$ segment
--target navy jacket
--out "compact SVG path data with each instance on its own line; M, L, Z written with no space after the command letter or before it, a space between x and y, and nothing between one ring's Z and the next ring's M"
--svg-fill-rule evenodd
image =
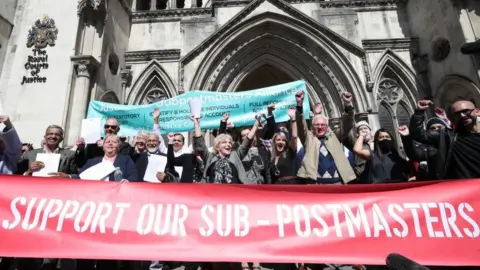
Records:
M143 182L138 175L137 169L132 159L128 156L118 155L115 160L114 167L119 167L123 174L123 178L131 182ZM83 167L80 173L93 166L97 165L103 161L103 156L99 157L95 157L87 160L86 164ZM114 181L114 171L109 176L109 181Z

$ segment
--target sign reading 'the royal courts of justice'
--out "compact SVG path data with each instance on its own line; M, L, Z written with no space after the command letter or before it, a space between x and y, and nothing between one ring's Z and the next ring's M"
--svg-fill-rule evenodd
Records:
M48 54L45 48L48 46L54 46L57 38L58 31L54 20L45 15L42 18L37 20L29 31L26 45L28 48L32 48L32 53L28 57L24 67L27 72L27 74L23 76L21 84L46 83L48 78L41 72L49 68Z

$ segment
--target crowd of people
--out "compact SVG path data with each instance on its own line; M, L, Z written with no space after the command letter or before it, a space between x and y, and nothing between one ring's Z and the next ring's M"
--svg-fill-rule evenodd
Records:
M8 116L0 116L0 120L5 126L0 138L0 173L5 174L31 175L45 165L35 159L38 153L57 153L61 155L58 171L51 173L51 177L78 179L81 172L99 163L110 162L121 171L121 180L112 172L104 181L120 181L143 182L150 155L165 155L168 161L165 168L160 168L156 176L159 182L234 184L306 184L329 185L395 183L413 181L446 180L480 178L480 167L477 162L480 158L480 112L471 101L458 100L445 110L438 108L429 100L420 100L408 126L399 127L396 132L401 136L403 149L399 148L391 131L383 128L374 131L366 120L355 123L352 96L349 92L343 93L344 110L340 124L334 124L324 115L321 104L315 104L308 120L303 113L304 92L295 93L296 105L288 110L289 122L275 123L275 104L268 106L265 117L256 116L252 127L237 129L229 121L229 113L225 113L219 124L218 129L211 132L214 137L212 148L207 147L205 136L200 127L200 118L191 117L194 126L192 145L186 145L186 139L181 133L169 134L166 143L161 137L160 107L152 112L152 132L141 131L131 144L117 135L121 128L119 122L113 118L107 119L104 125L104 137L99 139L96 144L85 144L84 138L79 138L71 149L62 148L64 128L53 124L46 128L42 148L32 149L31 144L22 144ZM185 269L260 269L261 262L239 263L147 262L129 261L53 259L3 258L0 269L11 269L13 261L17 270L56 269L57 265L64 269L99 270L129 269L136 270L153 268L168 269L184 264ZM365 266L339 265L306 265L299 262L288 264L268 264L267 267L282 270L303 268L318 269L361 269ZM176 172L176 167L183 167L182 173ZM431 112L435 117L425 118Z

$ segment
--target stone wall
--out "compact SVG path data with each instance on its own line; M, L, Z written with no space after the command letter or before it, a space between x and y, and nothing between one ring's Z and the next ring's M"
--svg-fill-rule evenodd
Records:
M103 32L104 33L102 51L100 64L101 64L98 76L96 94L96 99L100 99L106 93L112 91L117 95L119 101L123 102L124 98L122 92L122 82L120 73L123 68L125 68L125 53L128 47L130 36L131 24L129 15L119 1L111 1L108 5L108 14Z
M13 31L7 49L7 53L0 80L1 98L5 112L12 118L14 124L19 132L22 141L33 143L38 147L41 141L47 126L51 124L63 125L67 110L66 105L71 74L71 66L70 57L75 46L75 36L78 24L76 10L77 1L52 1L30 0L19 0L16 8ZM26 46L28 32L37 19L41 19L44 14L55 20L58 31L58 36L55 46L45 48L48 58L48 69L41 69L39 75L48 79L45 83L35 83L21 84L23 76L30 76L31 70L25 70L25 64L33 49Z
M8 43L14 23L15 11L17 0L2 0L0 3L0 77L1 75L1 68L3 64L6 52L7 52Z
M407 6L410 28L413 36L419 37L420 54L428 54L429 58L429 81L435 96L443 81L447 76L455 75L463 77L477 84L478 86L479 80L476 69L470 56L463 55L460 51L466 40L460 21L461 10L453 6L452 0L438 0L434 6L428 1L409 1ZM435 48L434 42L441 39L448 40L450 45L450 51L444 60L434 60L435 57L445 50Z

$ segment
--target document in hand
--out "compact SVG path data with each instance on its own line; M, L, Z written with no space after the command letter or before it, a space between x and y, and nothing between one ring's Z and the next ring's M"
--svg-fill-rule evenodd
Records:
M115 171L115 169L114 165L110 162L101 162L96 165L89 168L84 171L79 175L81 180L103 180L110 174ZM108 182L108 179L104 180Z
M150 155L148 158L148 163L143 180L149 182L155 183L159 183L160 182L157 178L156 176L157 172L164 172L167 163L167 159L165 156L155 155Z
M33 176L44 177L49 177L49 173L51 173L58 172L60 160L60 154L56 153L38 153L36 157L36 161L40 161L44 163L44 167L40 170L32 173Z
M81 136L84 140L86 144L93 144L97 142L101 137L101 119L99 118L91 118L87 119L83 119L82 121L81 130Z

